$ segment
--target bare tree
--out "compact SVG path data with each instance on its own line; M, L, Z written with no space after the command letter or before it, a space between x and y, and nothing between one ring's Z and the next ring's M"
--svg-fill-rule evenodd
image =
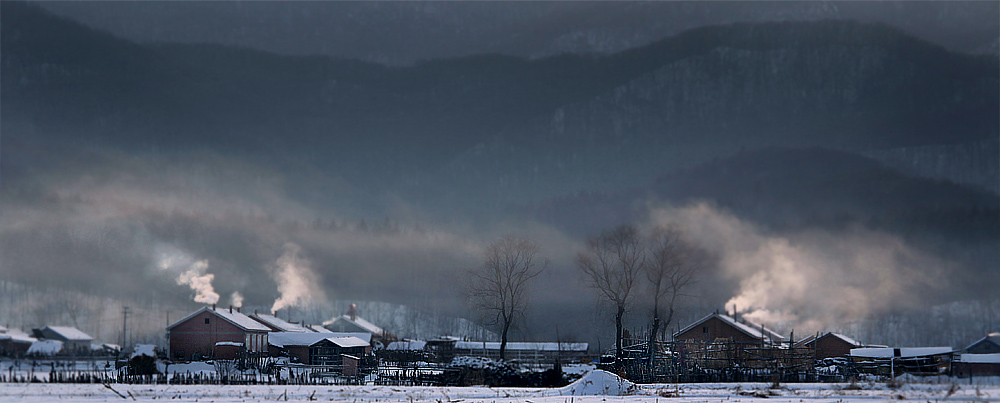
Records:
M630 225L622 225L612 230L603 232L596 238L588 240L585 250L577 255L577 265L585 274L590 286L615 306L616 342L616 357L622 357L623 318L633 293L638 278L645 263L645 252L643 242L637 229Z
M477 270L470 273L472 281L470 292L476 307L488 317L492 317L492 324L501 327L500 359L504 360L509 331L516 318L523 317L528 305L528 287L530 280L539 275L547 264L539 259L540 247L533 240L507 235L490 243L486 249L482 266Z
M649 256L645 269L646 277L649 283L653 301L652 313L653 321L649 336L649 351L652 358L657 334L661 326L666 327L671 323L675 310L675 305L683 290L694 282L696 274L707 264L707 256L704 251L683 238L683 232L674 224L654 228L646 238Z

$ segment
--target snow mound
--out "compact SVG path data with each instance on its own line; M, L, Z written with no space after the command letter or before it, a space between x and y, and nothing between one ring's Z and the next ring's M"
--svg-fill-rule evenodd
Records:
M634 384L612 373L602 370L595 370L588 373L578 380L569 385L559 389L559 395L565 395L576 396L597 395L620 396L632 394L638 391L638 387Z

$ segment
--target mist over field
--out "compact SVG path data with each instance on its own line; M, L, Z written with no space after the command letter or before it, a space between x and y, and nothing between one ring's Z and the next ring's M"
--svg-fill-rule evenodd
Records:
M318 325L358 302L363 317L407 337L486 335L483 317L468 304L464 280L490 241L511 233L536 240L548 265L531 286L531 308L513 336L518 340L581 340L606 349L614 344L610 310L586 286L575 259L588 239L616 226L675 224L714 257L682 300L672 330L717 310L737 308L747 317L784 332L845 331L870 343L964 345L1000 327L1000 109L997 2L614 2L502 3L208 2L3 2L0 17L0 324L14 329L69 324L108 341L120 340L121 310L133 309L132 340L162 343L165 326L205 304L232 305ZM650 300L643 293L626 315L633 330L650 326Z

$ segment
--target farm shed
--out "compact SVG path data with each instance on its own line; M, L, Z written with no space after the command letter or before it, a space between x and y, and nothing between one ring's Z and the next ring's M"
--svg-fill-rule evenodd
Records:
M167 327L169 343L169 357L194 360L214 357L216 347L220 342L239 343L250 353L261 353L266 352L267 348L269 328L236 310L205 306Z
M952 363L954 375L960 377L989 376L1000 376L1000 353L994 353L990 354L962 354Z
M935 375L949 373L955 351L950 347L905 347L901 348L883 347L876 348L860 348L852 349L850 354L853 361L865 372L880 375L890 375L904 373L919 375Z

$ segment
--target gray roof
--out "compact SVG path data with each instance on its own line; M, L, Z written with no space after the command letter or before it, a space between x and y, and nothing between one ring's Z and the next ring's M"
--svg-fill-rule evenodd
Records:
M50 332L54 334L59 338L65 341L92 341L94 338L74 327L54 326L47 326L42 329L43 334Z

